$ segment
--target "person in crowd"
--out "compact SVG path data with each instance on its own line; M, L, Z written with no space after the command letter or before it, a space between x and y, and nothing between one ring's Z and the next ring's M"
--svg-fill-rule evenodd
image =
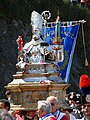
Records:
M5 94L7 98L11 105L12 103L13 105L12 98L11 91L7 90Z
M80 94L79 94L75 92L71 92L67 95L66 96L66 100L65 100L68 105L69 105L72 110L71 114L73 115L77 118L81 118L81 113L79 109L78 108L81 103L81 98Z
M52 115L52 108L51 104L47 101L43 100L39 101L38 100L38 104L37 111L36 112L39 118L39 120L55 120L57 119L53 116L55 115Z
M60 108L60 111L64 113L65 113L66 117L67 115L68 120L76 120L75 116L71 114L72 110L70 107L65 104L67 107L64 107Z
M5 110L4 109L0 109L0 120L14 120L10 114Z
M4 110L9 111L10 109L10 104L8 100L6 99L0 99L0 109L6 109Z
M15 110L17 111L11 110L7 112L11 115L12 115L13 119L16 120L24 120L20 117L19 112L20 111Z
M81 120L90 120L90 80L89 76L88 76L85 74L84 74L80 76L80 80L79 84L81 92L83 93L82 100L82 112L84 116L83 117Z
M6 99L0 99L0 109L4 109L5 110L9 113L10 113L10 102ZM11 116L17 120L21 120L23 119L19 116L21 115L16 114L14 110L13 113L14 114L10 114L15 116Z
M69 112L68 110L65 110L65 114L68 118L68 120L76 120L76 117L70 113Z
M57 97L53 96L48 96L50 97L47 97L46 101L50 102L50 103L52 106L52 113L56 118L58 120L68 120L68 119L64 113L60 112L60 110L58 108L58 101Z

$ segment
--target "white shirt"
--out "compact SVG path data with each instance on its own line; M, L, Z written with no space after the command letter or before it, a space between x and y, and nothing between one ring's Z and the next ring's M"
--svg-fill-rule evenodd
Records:
M70 114L69 113L70 117L70 120L77 120L74 115Z

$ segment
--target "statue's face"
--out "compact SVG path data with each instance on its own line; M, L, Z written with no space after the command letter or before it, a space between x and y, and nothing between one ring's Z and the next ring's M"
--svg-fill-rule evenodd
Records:
M35 29L34 31L33 29L33 33L35 36L38 32L39 31Z
M33 37L34 41L35 41L39 40L40 36L40 35L36 30L35 32L37 33L33 34Z
M33 35L38 36L36 37L40 37L40 33L39 29L33 29L32 33L33 31Z

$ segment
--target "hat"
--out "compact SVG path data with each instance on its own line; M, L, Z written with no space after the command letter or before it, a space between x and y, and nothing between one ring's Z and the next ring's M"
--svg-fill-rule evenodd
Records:
M80 98L80 94L79 94L75 92L71 92L67 95L68 99L68 100L72 100L78 103L79 103Z
M90 102L90 78L85 74L83 75L81 75L80 78L79 86L81 90L83 93L82 102L85 103Z

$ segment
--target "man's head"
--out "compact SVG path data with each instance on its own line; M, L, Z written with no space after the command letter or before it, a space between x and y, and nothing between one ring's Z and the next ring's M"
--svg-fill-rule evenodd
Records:
M37 114L39 118L40 118L47 114L52 112L52 107L50 103L48 101L42 100L43 101L38 101Z
M80 78L80 85L79 83L81 91L83 92L82 101L82 111L85 116L89 119L90 119L90 79L87 75L83 74L85 75L81 75Z
M5 94L9 101L10 98L11 100L11 93L8 89L8 92L7 90Z
M4 99L0 99L0 109L6 109L8 112L10 109L10 104L8 100Z
M47 97L46 101L50 102L50 103L52 106L52 112L55 112L57 109L58 105L58 101L57 97L53 96L48 96L50 97Z

